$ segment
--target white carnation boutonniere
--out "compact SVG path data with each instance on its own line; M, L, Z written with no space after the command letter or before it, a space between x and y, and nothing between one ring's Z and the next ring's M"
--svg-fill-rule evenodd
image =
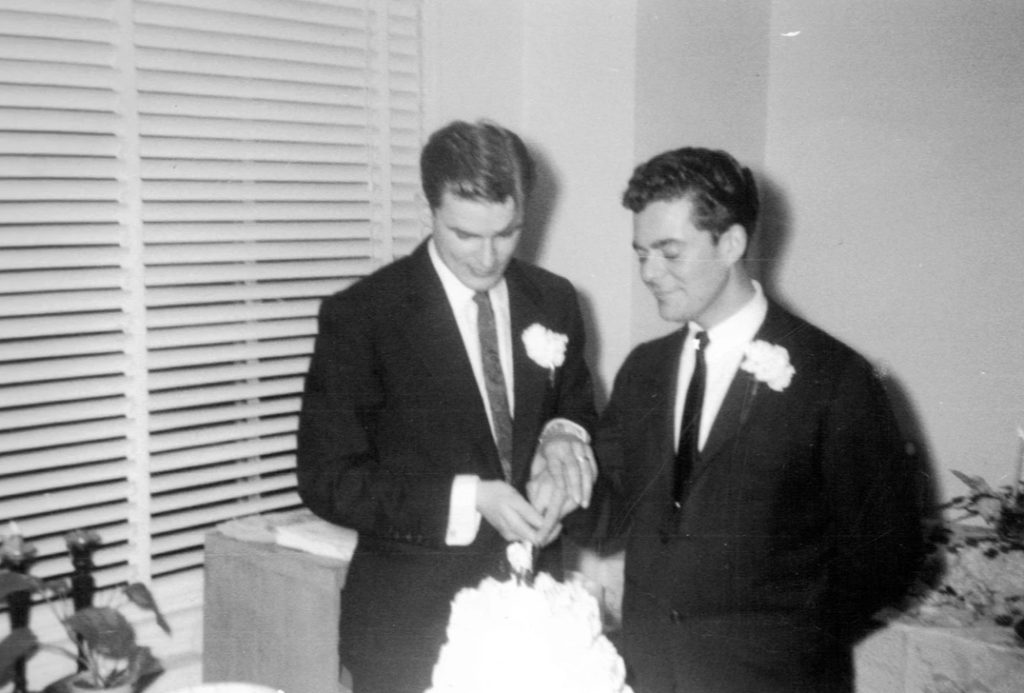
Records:
M764 382L768 387L777 392L781 392L787 388L796 372L790 362L788 350L784 347L761 340L755 340L745 348L743 360L740 365L741 369L752 374L758 382Z
M568 336L550 330L538 323L534 323L522 332L522 339L529 357L541 367L548 369L550 381L554 381L555 370L563 364L568 340Z

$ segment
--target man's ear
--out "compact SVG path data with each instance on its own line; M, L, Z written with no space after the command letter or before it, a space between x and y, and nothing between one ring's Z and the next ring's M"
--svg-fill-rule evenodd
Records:
M727 259L732 263L739 262L745 254L748 242L748 236L744 227L737 223L735 223L719 236L719 244Z

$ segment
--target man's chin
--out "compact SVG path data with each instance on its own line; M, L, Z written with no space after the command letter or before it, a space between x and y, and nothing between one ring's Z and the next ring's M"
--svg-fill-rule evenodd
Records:
M686 323L690 318L677 308L676 307L660 303L659 302L658 307L659 314L662 319L669 322L680 323Z
M465 284L471 289L478 292L485 292L489 291L497 285L501 281L502 275L499 275L491 277L471 277L469 281L464 281Z

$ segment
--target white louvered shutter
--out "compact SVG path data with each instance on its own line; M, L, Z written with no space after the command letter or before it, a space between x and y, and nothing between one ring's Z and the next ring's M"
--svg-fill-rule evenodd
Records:
M101 585L137 577L175 594L199 584L204 533L219 521L297 506L293 432L320 299L413 248L425 232L416 160L422 139L419 0L7 0L0 8L0 414L0 522L13 518L41 550L34 575L67 573L62 533L81 526L98 528L106 546L97 556Z
M16 519L23 534L34 539L40 557L32 573L47 576L70 570L62 533L78 527L101 526L106 547L99 556L101 585L123 579L132 549L127 542L133 511L129 498L132 474L133 382L144 376L138 369L139 341L131 315L135 301L131 283L132 222L126 216L126 165L122 151L129 136L123 94L130 71L121 61L122 30L112 1L11 0L0 6L0 296L0 523Z

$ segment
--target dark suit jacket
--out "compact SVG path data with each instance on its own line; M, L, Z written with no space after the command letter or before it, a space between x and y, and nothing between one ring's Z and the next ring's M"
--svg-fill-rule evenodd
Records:
M501 467L483 402L451 308L423 243L410 257L397 261L322 302L319 331L305 387L298 438L298 487L301 498L319 517L358 530L360 537L343 592L341 650L358 683L362 672L394 674L395 685L425 690L441 644L451 601L456 591L502 569L506 541L484 520L473 544L454 548L445 543L451 487L456 474L475 474L484 479L501 479ZM524 489L540 429L552 417L567 417L591 430L596 419L590 375L583 358L584 330L576 294L568 281L541 269L513 260L507 270L513 344L515 400L512 467L515 487ZM553 376L527 356L520 334L534 322L570 337L564 363Z
M643 693L668 693L674 684L684 691L825 691L838 684L836 662L852 635L877 609L903 593L920 553L920 518L915 478L883 388L869 364L854 351L773 303L756 338L786 347L796 372L789 387L777 393L741 369L734 378L693 471L679 520L666 538L660 530L668 508L673 459L673 407L677 371L685 330L636 347L618 373L609 405L599 425L596 448L601 474L592 508L612 509L607 528L627 533L623 623L626 654ZM571 518L570 527L578 536L596 512Z

